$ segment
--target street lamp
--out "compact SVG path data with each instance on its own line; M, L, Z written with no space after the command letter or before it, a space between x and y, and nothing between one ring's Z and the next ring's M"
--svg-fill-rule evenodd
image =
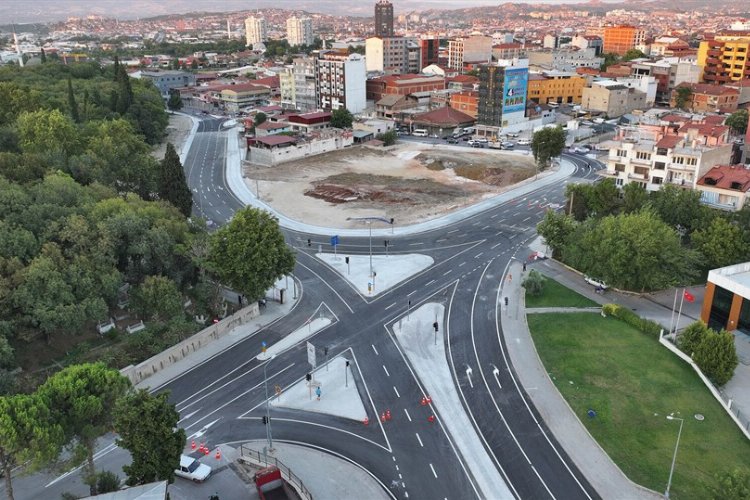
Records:
M669 493L671 485L675 464L678 449L680 440L681 433L684 421L682 418L676 417L669 415L665 417L669 420L680 420L680 425L678 435L672 461L671 466L668 482L665 493L665 498L669 499Z
M263 370L264 374L264 382L266 402L266 426L268 445L268 451L273 451L272 442L272 434L270 416L269 403L268 388L267 369L270 363L276 356L274 353L266 363Z
M368 224L369 232L369 259L370 277L374 276L373 275L372 256L372 221L367 220L366 223Z

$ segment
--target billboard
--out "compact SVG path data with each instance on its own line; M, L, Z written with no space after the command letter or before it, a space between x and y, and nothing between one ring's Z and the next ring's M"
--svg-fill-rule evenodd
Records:
M518 68L516 69L506 69L504 76L503 101L503 107L502 111L503 115L518 112L525 112L528 80L528 68Z

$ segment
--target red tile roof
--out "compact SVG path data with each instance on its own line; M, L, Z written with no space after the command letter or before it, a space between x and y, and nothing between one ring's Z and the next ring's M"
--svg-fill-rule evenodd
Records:
M671 149L675 147L681 140L681 138L677 136L665 136L656 143L656 147L659 148Z
M699 83L690 83L684 82L677 85L677 88L684 87L690 88L694 94L715 95L715 96L728 95L738 95L740 92L736 89L722 85Z
M420 114L414 115L413 120L414 122L437 126L441 126L445 128L451 127L455 127L462 124L472 123L476 120L469 115L449 107L443 107L435 110Z
M289 127L289 124L284 122L272 122L266 121L256 126L256 129L265 130L272 130L283 129Z
M689 130L697 130L700 135L712 137L719 137L723 135L727 132L728 128L727 126L719 125L714 125L710 123L685 123L678 131L678 133L683 133Z
M271 136L257 137L251 140L262 143L269 146L272 146L284 144L292 144L297 142L295 138L283 135L269 135Z
M746 168L745 165L740 164L738 165L726 165L716 166L709 170L703 177L698 180L697 185L712 186L723 189L738 190L744 192L750 191L750 169ZM731 187L735 183L740 187Z

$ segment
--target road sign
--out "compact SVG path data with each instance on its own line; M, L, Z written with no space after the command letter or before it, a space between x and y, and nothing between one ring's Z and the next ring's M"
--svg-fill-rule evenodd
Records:
M330 238L330 244L335 247L337 246L339 242L339 238L338 235L335 235Z
M307 342L307 353L308 363L312 366L313 370L316 366L316 355L315 346L309 342Z

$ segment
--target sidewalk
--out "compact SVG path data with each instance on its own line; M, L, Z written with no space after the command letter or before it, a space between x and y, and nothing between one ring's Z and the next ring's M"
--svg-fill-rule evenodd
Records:
M523 387L537 389L527 393L549 429L574 463L602 497L607 499L662 498L659 494L635 484L626 477L589 433L551 381L535 349L527 324L524 303L524 291L521 285L522 279L509 282L504 280L503 295L509 297L512 305L501 316L501 324L509 356L518 376L519 382ZM522 262L514 261L507 272L522 277ZM535 267L552 261L540 261L529 267ZM592 288L591 295L595 295Z

